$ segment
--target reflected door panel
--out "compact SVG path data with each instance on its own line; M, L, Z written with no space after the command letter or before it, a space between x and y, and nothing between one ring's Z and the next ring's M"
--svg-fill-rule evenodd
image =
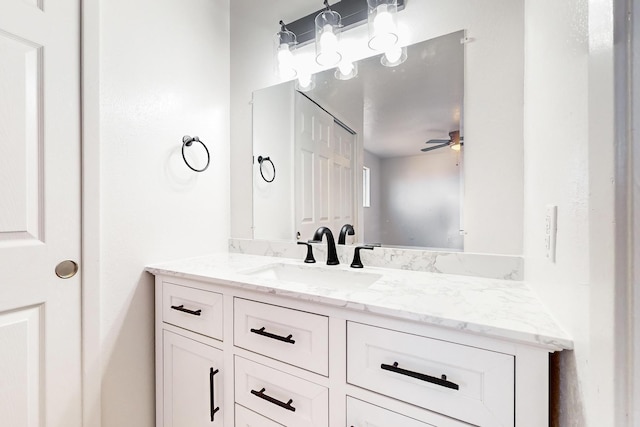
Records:
M352 223L355 215L354 185L353 170L355 136L336 123L333 117L301 94L296 92L295 105L295 176L296 225L302 240L311 239L316 229L321 226L329 227L336 234L344 223Z

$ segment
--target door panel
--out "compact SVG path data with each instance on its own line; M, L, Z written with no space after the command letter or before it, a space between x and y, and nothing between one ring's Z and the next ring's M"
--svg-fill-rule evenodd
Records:
M76 427L81 425L81 368L80 275L64 280L55 275L55 265L66 259L80 262L80 179L79 0L59 0L47 2L46 7L41 0L0 0L0 163L0 379L0 423L16 427L55 426Z
M0 406L0 412L3 416L2 423L11 426L24 426L35 427L39 425L39 416L33 416L39 414L39 408L42 402L40 394L41 383L40 366L42 362L43 332L41 328L42 306L20 308L14 311L0 314L0 348L13 350L0 352Z
M42 216L42 191L41 179L42 173L40 163L42 149L41 120L42 100L40 86L42 66L42 47L0 30L0 76L0 95L0 140L7 141L0 145L0 198L4 207L0 210L0 240L39 239Z
M336 234L345 223L354 223L355 214L354 185L355 157L354 153L356 136L337 124L332 116L300 93L296 93L295 104L296 117L295 124L295 180L296 226L303 240L311 239L315 230L322 225L328 227Z

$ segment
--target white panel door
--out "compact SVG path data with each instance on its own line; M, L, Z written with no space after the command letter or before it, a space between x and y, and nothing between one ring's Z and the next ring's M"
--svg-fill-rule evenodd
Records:
M355 178L354 172L355 166L355 152L356 136L337 123L333 125L332 140L332 163L331 189L332 223L331 228L334 232L338 232L344 224L350 224L354 225L356 200L354 184ZM358 241L356 236L354 236L354 241Z
M295 175L296 227L301 236L301 240L311 240L316 229L321 226L331 227L332 223L330 199L332 158L332 143L333 117L304 96L296 91L295 108Z
M355 191L355 156L356 136L336 123L331 115L300 93L296 93L295 108L295 180L296 226L302 240L310 240L317 228L321 226L329 227L335 236L346 222L354 225L356 208Z
M0 425L14 427L59 426L72 427L81 425L81 371L80 274L66 279L58 278L54 271L58 263L64 260L80 261L80 175L79 0L0 0Z

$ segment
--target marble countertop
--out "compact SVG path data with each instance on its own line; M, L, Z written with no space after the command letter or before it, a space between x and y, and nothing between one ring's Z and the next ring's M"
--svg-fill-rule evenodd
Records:
M164 275L210 282L357 310L477 333L491 337L508 339L543 347L553 351L573 348L572 339L562 330L541 301L523 282L458 275L369 267L359 270L351 269L348 265L328 266L322 263L305 265L302 261L275 257L228 253L221 253L146 266L146 270L155 275ZM329 285L323 285L323 280L309 280L316 283L301 283L290 280L282 280L268 274L255 274L270 266L279 266L286 263L287 271L305 271L315 278L327 277ZM364 279L374 281L371 285L339 286L332 278L341 272L356 279L360 277L352 274L365 274Z

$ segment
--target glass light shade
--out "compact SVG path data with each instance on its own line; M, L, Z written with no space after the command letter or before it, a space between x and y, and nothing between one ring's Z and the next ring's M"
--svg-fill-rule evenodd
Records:
M315 87L315 79L313 74L304 73L300 73L296 81L295 86L296 90L303 92L307 92L313 90Z
M399 65L406 61L407 57L407 51L406 47L402 47L396 46L385 52L381 59L381 65L388 67L394 67Z
M274 36L274 47L276 62L276 74L284 79L293 79L297 75L293 52L297 43L295 34L287 29L281 20L281 30Z
M450 146L451 149L455 151L460 151L461 149L461 144L459 143L455 144L454 144Z
M315 19L316 49L316 61L319 65L326 66L335 66L341 61L342 57L339 46L341 25L341 18L340 14L331 10L324 10L317 15Z
M357 76L358 71L357 67L357 63L349 61L343 60L338 66L336 70L334 75L336 79L341 80L349 80Z
M374 50L380 52L387 52L398 43L399 39L398 35L396 19L397 11L397 0L367 0L368 8L369 47Z

